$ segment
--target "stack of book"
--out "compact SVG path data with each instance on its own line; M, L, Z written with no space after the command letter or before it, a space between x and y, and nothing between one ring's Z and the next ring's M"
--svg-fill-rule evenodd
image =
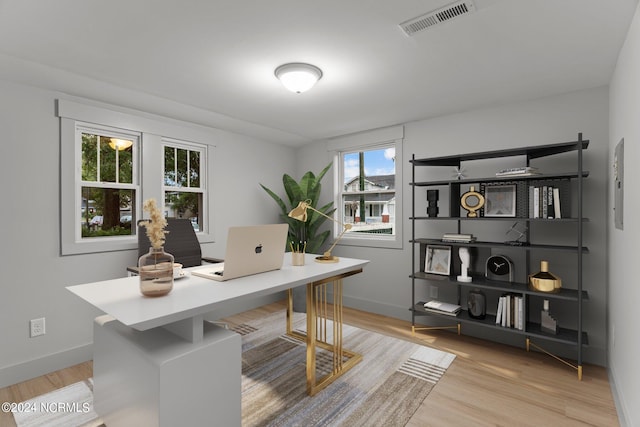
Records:
M549 185L538 185L540 186L531 185L529 188L529 217L532 218L557 219L561 218L562 214L560 194L560 189L557 187Z
M461 306L459 305L437 301L438 300L433 300L428 302L424 303L424 309L430 312L452 316L457 316L461 309Z
M465 234L449 233L445 233L442 238L443 243L444 242L461 243L469 243L474 241L477 239L471 234Z
M538 170L534 167L527 166L525 167L520 167L503 169L498 172L496 172L496 176L499 177L523 176L530 176L539 174Z
M496 324L505 327L523 330L525 322L524 315L523 299L522 295L512 294L504 294L499 299L496 314Z

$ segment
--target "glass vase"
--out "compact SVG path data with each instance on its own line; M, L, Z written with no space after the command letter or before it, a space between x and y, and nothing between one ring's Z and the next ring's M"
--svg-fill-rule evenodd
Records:
M149 253L141 256L138 261L140 284L140 291L143 295L153 297L162 296L167 294L172 291L174 278L173 270L174 264L174 256L164 251L163 247L158 248L150 247Z

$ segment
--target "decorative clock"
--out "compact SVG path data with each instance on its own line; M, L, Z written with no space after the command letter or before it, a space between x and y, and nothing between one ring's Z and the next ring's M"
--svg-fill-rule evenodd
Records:
M493 255L486 259L485 270L485 277L491 280L495 280L513 282L513 263L506 255Z

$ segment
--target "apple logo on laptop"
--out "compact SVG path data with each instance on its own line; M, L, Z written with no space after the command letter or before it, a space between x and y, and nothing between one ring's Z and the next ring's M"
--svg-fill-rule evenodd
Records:
M255 249L255 253L258 254L262 253L262 244L259 244Z

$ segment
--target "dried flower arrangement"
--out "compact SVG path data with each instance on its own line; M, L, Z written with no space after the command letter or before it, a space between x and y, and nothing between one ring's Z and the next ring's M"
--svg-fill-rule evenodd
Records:
M143 210L149 212L150 216L150 220L142 220L139 224L145 227L146 233L153 248L158 249L164 245L165 239L165 234L169 232L163 229L168 225L166 220L160 209L157 207L155 199L151 198L144 201L143 206Z

